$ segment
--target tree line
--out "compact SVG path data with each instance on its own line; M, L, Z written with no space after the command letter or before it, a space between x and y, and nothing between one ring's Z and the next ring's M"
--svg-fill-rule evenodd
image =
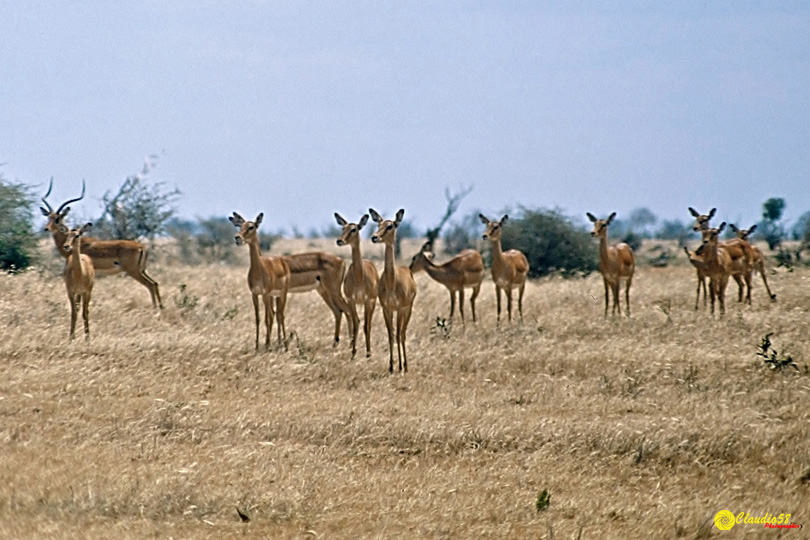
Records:
M103 194L101 214L94 221L94 235L105 239L145 239L151 241L163 237L174 238L179 259L188 265L215 261L229 261L232 257L233 227L226 217L180 219L175 206L181 196L180 191L150 177L156 159L151 155L139 172L125 178L118 188ZM532 278L556 273L565 276L585 275L596 270L596 245L590 237L584 220L567 215L562 210L520 207L510 212L509 226L503 232L503 246L521 250L529 259ZM39 234L35 225L37 197L28 185L7 180L0 172L0 270L20 271L37 262ZM436 225L422 232L406 222L398 229L398 238L424 238L432 251L434 242L441 239L445 254L455 254L464 249L477 247L483 231L478 216L481 212L477 209L455 218L461 202L473 188L466 187L455 193L445 189L446 209ZM801 250L810 247L810 210L789 226L784 219L786 201L782 198L770 198L763 203L761 220L757 224L755 240L764 240L779 260L800 258ZM644 239L676 240L680 247L700 237L692 230L690 221L660 220L648 208L636 208L625 217L615 219L611 226L611 240L627 242L636 251ZM337 237L341 231L331 227L320 231L313 229L305 234L293 227L291 234L297 237ZM283 234L262 233L260 240L262 250L270 251L273 241ZM799 248L792 254L781 248L786 240L798 241Z

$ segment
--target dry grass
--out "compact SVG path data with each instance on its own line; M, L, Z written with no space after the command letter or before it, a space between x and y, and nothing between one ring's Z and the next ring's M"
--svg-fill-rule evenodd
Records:
M435 323L450 308L446 291L422 273L409 335L409 374L388 376L384 326L379 309L375 315L373 358L350 360L347 342L331 349L331 315L314 292L290 298L287 327L296 333L288 351L253 352L253 312L246 284L246 265L192 268L153 264L149 272L160 282L166 309L156 316L145 289L126 278L98 279L91 308L91 341L67 341L69 318L63 281L50 269L0 277L0 359L0 538L559 538L776 538L778 532L740 524L729 534L714 529L711 519L718 510L787 513L810 527L810 377L804 371L810 357L810 270L781 271L770 279L780 302L771 306L757 280L752 308L738 306L734 289L725 319L694 311L694 270L685 266L639 269L632 294L633 318L603 319L602 279L534 281L527 286L524 323L495 325L494 287L486 282L479 301L479 324L445 329ZM774 347L794 356L802 372L772 372L755 353L761 337L773 331ZM550 508L539 513L534 504L544 488L552 494ZM249 524L239 521L237 506L251 517Z

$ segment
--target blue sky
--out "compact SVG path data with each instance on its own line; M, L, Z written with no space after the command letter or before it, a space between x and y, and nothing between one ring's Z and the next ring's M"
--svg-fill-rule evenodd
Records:
M458 212L463 215L477 209L493 215L508 207L558 207L584 221L585 211L600 215L647 207L662 219L688 219L687 207L718 208L718 217L748 226L760 218L762 202L775 195L787 199L786 217L794 219L810 207L810 2L545 2L292 1L0 2L0 170L6 178L37 186L43 194L52 175L55 201L77 195L85 178L89 197L77 210L85 216L99 215L101 196L140 169L147 154L160 155L152 177L182 191L178 212L188 218L263 213L269 228L321 229L333 223L333 211L355 220L371 206L386 215L403 206L417 227L432 225L444 212L444 188L474 187Z

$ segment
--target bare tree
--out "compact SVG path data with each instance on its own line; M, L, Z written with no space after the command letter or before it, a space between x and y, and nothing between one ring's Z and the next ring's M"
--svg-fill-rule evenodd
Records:
M433 243L439 236L441 230L458 209L462 200L472 191L473 187L470 186L461 188L461 191L455 194L451 194L449 188L445 188L445 197L447 201L447 205L444 214L436 227L428 229L426 233L426 242L423 246L423 251L433 251Z

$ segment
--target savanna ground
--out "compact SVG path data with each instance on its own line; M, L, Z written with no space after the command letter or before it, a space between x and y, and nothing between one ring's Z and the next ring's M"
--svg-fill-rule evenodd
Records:
M479 323L444 327L436 319L448 315L447 291L422 273L408 338L410 372L388 376L386 339L380 308L375 313L372 356L351 359L345 322L340 346L331 348L332 316L315 293L292 296L288 306L289 351L254 352L252 306L246 284L246 252L239 251L237 264L186 267L155 254L149 272L159 281L166 308L158 314L152 310L147 290L127 277L98 278L92 302L91 341L68 342L68 305L57 261L19 275L0 275L0 453L0 538L582 538L806 538L810 520L810 344L810 269L776 270L769 277L779 303L770 304L756 275L752 307L738 305L732 282L725 319L694 309L695 274L682 258L669 268L639 267L632 291L632 318L603 318L603 288L600 275L577 280L541 279L527 285L523 322L496 326L494 285L487 276L478 304ZM761 525L737 525L727 533L714 528L713 515L722 509L759 515L790 513L806 530L764 530ZM775 349L794 358L801 370L772 371L756 353L761 338L771 331ZM537 510L538 495L545 489L552 496L547 510ZM242 523L237 507L251 518Z

